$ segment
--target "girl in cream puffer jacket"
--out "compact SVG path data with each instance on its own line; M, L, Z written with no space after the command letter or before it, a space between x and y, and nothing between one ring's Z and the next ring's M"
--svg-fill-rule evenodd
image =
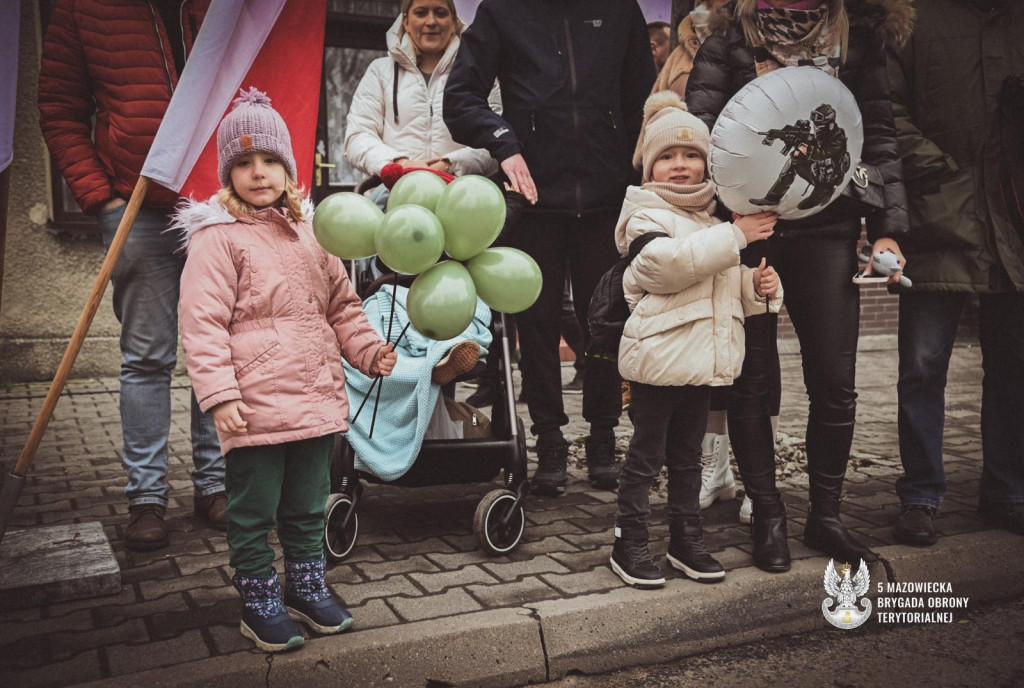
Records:
M403 30L401 14L387 33L388 55L372 62L357 87L348 111L344 148L347 161L368 176L378 175L384 165L402 158L421 161L442 158L449 162L448 172L457 176L468 174L491 175L497 171L497 163L486 150L467 147L454 142L442 117L442 104L444 89L460 43L459 30L452 39L432 74L426 78L419 69L411 36ZM496 112L501 113L500 92L496 83L489 96L490 107Z
M751 269L739 265L739 251L748 244L741 231L731 223L720 223L706 213L673 205L645 187L629 187L616 231L616 240L620 253L625 254L631 241L645 232L662 231L670 237L652 241L627 268L623 280L626 300L633 312L626 323L619 351L619 370L624 379L655 385L729 385L740 373L744 351L744 317L766 312L764 298L755 294ZM771 310L777 313L781 303L781 289L771 301Z
M619 347L619 371L631 384L630 416L635 428L620 475L615 535L610 567L627 584L643 588L660 587L666 582L648 550L649 488L664 465L668 470L669 565L702 583L724 579L724 570L704 546L700 519L701 443L707 425L712 387L731 384L741 371L744 349L744 316L765 311L764 293L770 297L769 307L777 311L781 303L781 289L773 269L762 264L756 269L740 266L740 250L750 242L770 237L777 215L763 212L723 223L713 219L715 187L706 170L710 134L706 125L688 112L676 93L666 91L652 95L645 104L643 127L633 162L643 167L643 187L629 187L615 234L619 252L627 255L631 241L650 231L667 234L646 243L623 274L623 291L631 310Z

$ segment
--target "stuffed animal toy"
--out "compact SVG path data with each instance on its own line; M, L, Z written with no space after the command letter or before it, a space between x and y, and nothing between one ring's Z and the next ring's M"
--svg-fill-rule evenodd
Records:
M883 282L891 275L899 271L900 267L896 253L890 250L880 251L872 256L870 246L866 244L858 255L858 260L863 264L872 263L872 274L865 277L863 269L856 274L852 280L856 283ZM912 287L912 282L908 277L901 275L898 282L901 287L906 288Z

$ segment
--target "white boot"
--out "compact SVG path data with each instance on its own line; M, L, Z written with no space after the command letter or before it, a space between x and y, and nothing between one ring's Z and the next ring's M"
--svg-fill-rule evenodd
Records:
M743 524L750 524L752 520L752 502L749 496L745 495L739 511L739 522Z
M707 433L702 443L702 482L699 500L700 509L705 509L718 499L732 499L736 496L737 490L735 479L729 462L728 443L728 437L723 435Z

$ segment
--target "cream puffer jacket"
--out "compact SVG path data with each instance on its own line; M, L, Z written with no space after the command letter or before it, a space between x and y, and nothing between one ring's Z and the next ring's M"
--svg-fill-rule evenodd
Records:
M458 176L468 174L492 175L499 166L486 150L466 147L453 140L442 116L442 105L444 89L460 43L460 37L455 35L428 82L418 68L411 39L402 28L400 15L386 35L390 55L372 61L357 88L348 111L344 148L347 161L368 176L379 174L382 167L400 157L421 160L444 157L451 161L451 173ZM500 92L496 83L489 97L492 109L501 113ZM394 116L396 70L398 117Z
M188 256L181 279L180 299L182 340L189 374L201 409L206 411L223 402L240 399L252 409L246 434L218 434L223 454L242 446L268 445L307 439L347 431L349 410L342 356L366 375L384 341L370 323L339 259L329 254L316 242L310 223L290 221L276 209L264 209L252 217L235 219L222 206L212 203L192 203L177 213L174 227L182 231Z
M627 254L629 243L643 232L662 231L670 236L649 242L625 271L623 281L624 293L632 312L625 326L618 357L619 372L624 379L660 386L729 386L740 373L744 354L744 317L765 312L765 301L754 292L752 269L741 266L739 253L747 245L741 230L730 222L718 223L712 218L701 218L668 203L652 191L633 186L628 189L616 230L616 243L621 254ZM771 312L778 312L783 298L781 289L771 300Z

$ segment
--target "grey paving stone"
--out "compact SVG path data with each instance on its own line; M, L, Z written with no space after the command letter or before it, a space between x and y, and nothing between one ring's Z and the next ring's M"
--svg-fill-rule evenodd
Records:
M75 682L95 681L102 678L102 664L99 656L101 651L95 650L90 650L61 661L48 661L32 668L19 671L5 672L2 675L5 685L20 688L27 688L68 685L69 678Z
M98 625L91 633L71 632L63 632L51 634L47 638L47 648L50 656L59 661L68 659L84 650L90 650L120 643L130 643L148 639L148 634L145 623L142 619L133 619L111 626Z
M383 599L371 599L358 607L347 607L354 619L352 630L354 632L399 624L401 620Z
M428 557L420 556L411 556L404 559L377 563L371 562L357 562L351 564L352 568L370 580L379 580L388 576L416 571L437 571L439 567L434 562L434 558L446 556L432 554Z
M496 578L483 568L471 565L454 571L446 571L435 573L426 573L414 572L407 575L430 595L453 587L462 587L472 583L481 583L492 584L498 582Z
M167 667L208 657L210 653L200 631L194 630L172 639L136 645L115 645L107 649L107 655L112 675L116 676L133 673L159 667Z
M406 598L400 597L390 598L389 602L399 616L406 621L415 621L477 611L483 608L481 604L475 600L464 590L460 588L456 588L444 593L417 598Z
M531 576L514 582L501 585L471 585L466 588L471 595L487 608L509 607L525 605L529 603L559 598L562 593L548 585L539 578Z
M422 590L413 584L407 577L398 575L382 580L357 585L335 586L330 586L331 590L343 601L346 607L359 605L372 598L391 598L395 596L400 596L414 597L423 595Z
M526 576L533 576L540 573L568 573L569 569L556 559L557 555L550 556L538 556L527 560L503 563L491 562L481 565L491 574L502 581L513 581Z
M622 581L611 571L610 567L598 567L589 571L577 573L563 574L543 574L539 577L546 583L566 595L574 596L606 591L622 585Z

